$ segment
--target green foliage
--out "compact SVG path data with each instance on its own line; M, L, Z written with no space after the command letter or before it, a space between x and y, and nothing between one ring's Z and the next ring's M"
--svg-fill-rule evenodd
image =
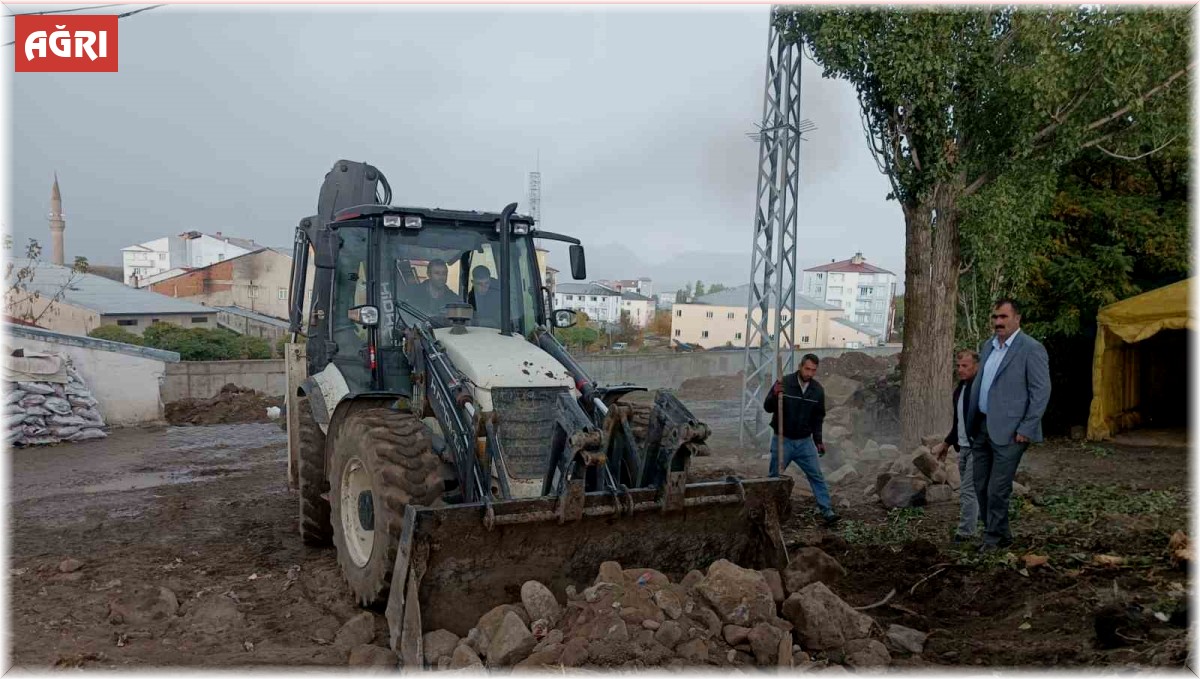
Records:
M727 287L720 283L713 283L707 290L707 294L711 295L716 293L721 292L727 289Z
M193 361L233 360L246 359L271 359L271 346L267 341L261 338L243 336L224 329L183 328L165 323L153 323L143 334L144 344L150 347L177 352L182 360Z
M898 545L913 541L919 534L921 523L924 518L924 508L914 507L890 511L884 524L876 525L854 520L844 520L839 528L840 535L849 543L879 545Z
M288 336L284 336L279 338L275 343L274 347L275 351L275 355L278 357L282 357L285 355L286 347L285 345L288 343Z
M584 350L598 341L600 335L598 331L586 326L577 325L570 328L558 329L554 331L557 338L568 348L574 347Z
M694 297L698 298L706 294L706 292L703 282L698 280L695 284L694 291Z
M104 325L94 329L88 333L88 336L93 338L117 342L134 345L142 345L144 339L115 325Z
M1122 486L1089 484L1058 491L1043 498L1040 509L1059 521L1089 524L1108 514L1143 515L1156 515L1187 508L1188 499L1185 493L1173 490L1133 491Z

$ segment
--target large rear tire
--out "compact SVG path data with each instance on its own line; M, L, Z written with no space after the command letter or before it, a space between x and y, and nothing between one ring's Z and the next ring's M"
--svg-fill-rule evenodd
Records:
M384 408L368 408L347 415L337 436L331 467L331 487L333 538L339 564L360 605L370 607L382 605L387 599L405 508L410 503L424 506L433 505L443 493L442 463L432 449L428 432L416 415Z
M316 547L328 547L332 542L332 531L329 500L325 497L330 489L325 466L325 436L313 417L307 396L297 399L299 427L298 481L300 500L300 532L304 544Z

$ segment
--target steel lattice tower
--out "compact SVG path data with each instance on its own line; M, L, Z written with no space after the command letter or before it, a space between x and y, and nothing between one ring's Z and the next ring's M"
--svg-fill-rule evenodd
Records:
M793 347L797 276L797 206L801 133L815 129L811 122L801 120L801 45L784 41L775 23L775 13L772 9L769 34L763 115L759 131L749 135L759 142L759 165L749 292L746 320L746 337L740 440L743 445L762 442L769 424L761 404L777 377L776 353L781 351L784 375L794 369Z

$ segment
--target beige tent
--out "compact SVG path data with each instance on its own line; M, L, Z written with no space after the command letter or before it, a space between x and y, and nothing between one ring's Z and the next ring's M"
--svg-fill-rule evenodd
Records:
M1157 413L1169 412L1176 415L1187 412L1187 367L1188 333L1171 331L1195 329L1189 306L1190 278L1104 307L1097 315L1098 324L1093 363L1093 397L1089 415L1087 436L1089 440L1104 440L1148 421Z

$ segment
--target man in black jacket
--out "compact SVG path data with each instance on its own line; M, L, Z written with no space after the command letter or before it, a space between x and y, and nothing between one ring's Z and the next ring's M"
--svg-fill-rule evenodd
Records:
M944 460L951 446L959 453L958 463L960 475L960 521L954 537L955 544L965 542L975 537L979 515L979 506L974 483L973 470L973 456L969 441L966 413L970 413L970 403L971 386L979 368L979 355L971 350L961 350L956 357L956 371L959 381L953 393L952 404L954 414L952 428L944 441L937 444L932 450L939 460Z
M777 411L779 393L783 391L783 469L793 462L803 471L808 480L818 506L828 525L832 525L840 519L832 509L828 487L823 477L819 459L825 453L822 437L822 425L825 415L825 396L822 386L814 379L819 363L818 356L807 353L802 359L799 370L777 381L764 402L764 411L772 413L771 428L776 433L771 442L770 477L778 477L780 473L778 458L778 422L780 415Z

